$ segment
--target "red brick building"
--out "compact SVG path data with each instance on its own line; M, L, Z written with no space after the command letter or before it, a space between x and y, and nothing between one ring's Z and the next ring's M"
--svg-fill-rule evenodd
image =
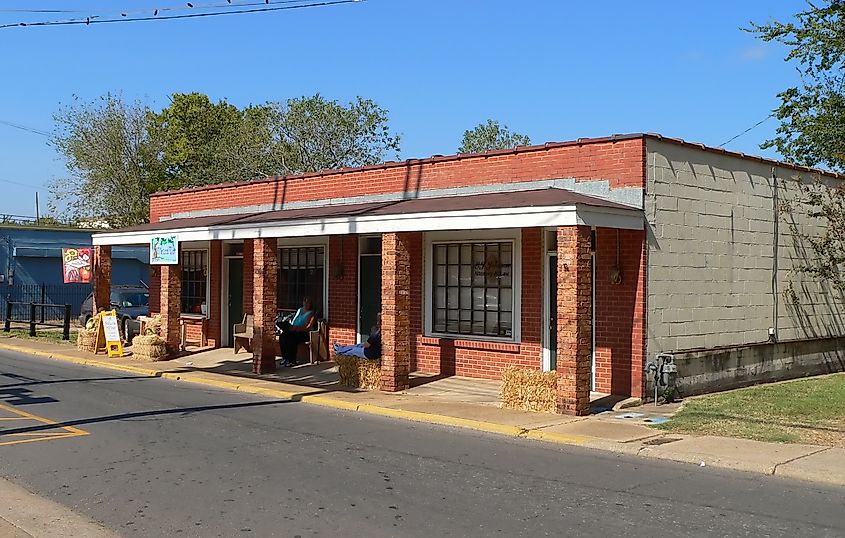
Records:
M231 346L232 325L248 312L255 317L254 368L257 373L275 369L273 325L277 309L296 308L306 294L313 299L320 316L328 319L331 340L352 344L366 335L379 309L383 314L382 390L395 391L407 387L409 371L496 379L508 365L557 371L559 412L587 414L590 391L642 397L647 386L643 373L647 354L668 350L657 336L650 343L646 322L649 255L666 253L657 211L673 199L656 176L680 167L672 151L687 151L691 171L700 159L726 159L735 169L747 169L751 160L744 156L651 135L636 134L549 144L481 154L448 156L158 193L152 196L150 224L94 236L103 270L97 272L98 290L107 289L110 245L147 244L154 235L178 235L181 263L154 270L150 309L163 315L163 337L175 347L180 315L205 316L211 345ZM771 162L755 158L754 165Z

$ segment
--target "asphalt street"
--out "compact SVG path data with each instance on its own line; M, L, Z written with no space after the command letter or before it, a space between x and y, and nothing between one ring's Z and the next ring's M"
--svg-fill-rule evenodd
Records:
M845 490L801 482L664 462L346 412L65 363L0 350L0 475L126 536L575 536L845 536Z

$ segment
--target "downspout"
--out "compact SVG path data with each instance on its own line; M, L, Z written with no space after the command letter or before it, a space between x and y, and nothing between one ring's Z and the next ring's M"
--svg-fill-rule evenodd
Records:
M773 208L773 248L772 293L773 299L772 326L769 331L769 339L773 342L777 342L779 336L778 332L779 326L779 288L778 283L779 261L778 257L779 253L779 188L777 179L776 168L772 166Z

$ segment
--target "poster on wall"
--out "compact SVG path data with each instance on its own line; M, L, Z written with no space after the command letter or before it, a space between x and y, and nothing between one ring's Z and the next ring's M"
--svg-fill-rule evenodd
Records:
M62 248L63 272L63 280L65 284L72 283L91 283L92 261L92 248Z
M163 235L161 236L154 236L151 238L150 251L150 265L171 265L179 263L178 254L178 239L176 235Z

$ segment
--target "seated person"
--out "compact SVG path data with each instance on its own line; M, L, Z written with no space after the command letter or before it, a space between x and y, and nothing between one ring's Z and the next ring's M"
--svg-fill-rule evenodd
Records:
M297 363L297 346L301 343L307 342L309 338L309 333L313 328L316 320L313 309L312 301L306 297L303 301L302 307L297 310L293 315L290 315L277 322L277 331L279 334L279 343L283 361L281 366L295 366Z
M381 317L381 312L377 316L376 325L372 328L367 341L360 344L343 346L338 344L337 342L333 343L334 352L338 355L342 355L353 356L366 359L376 360L381 357L382 346L380 329Z

